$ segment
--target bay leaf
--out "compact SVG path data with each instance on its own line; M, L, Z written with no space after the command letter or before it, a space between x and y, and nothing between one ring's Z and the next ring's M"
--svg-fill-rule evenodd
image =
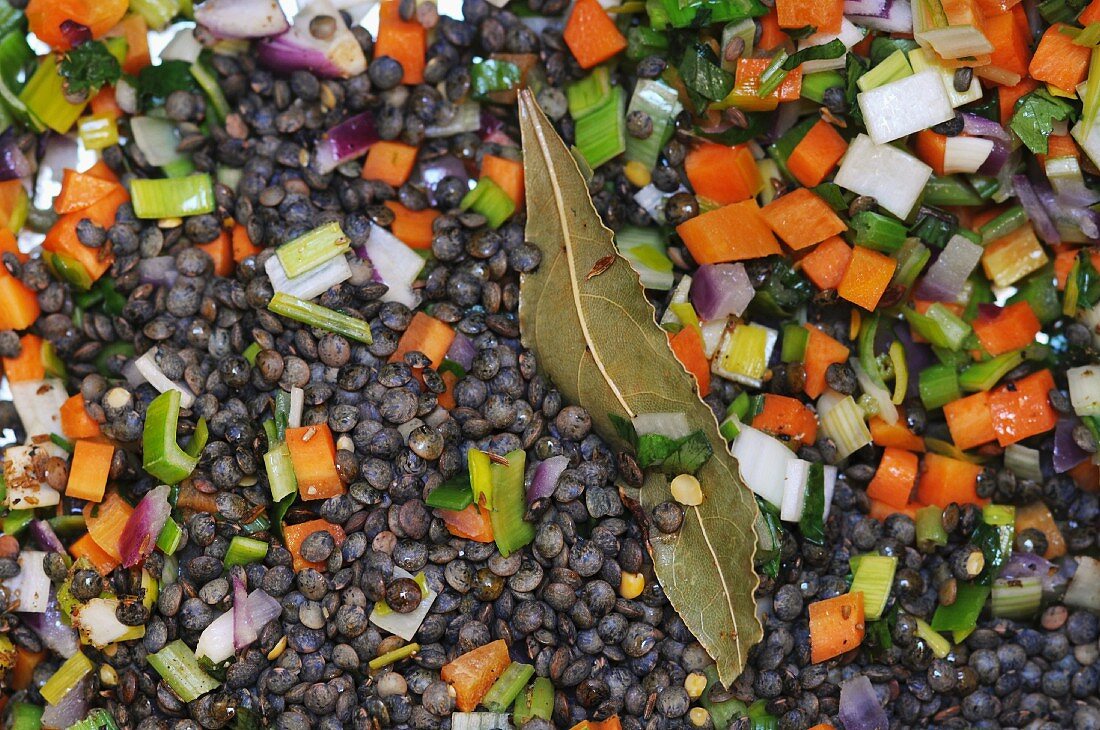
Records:
M577 164L529 92L521 91L519 101L527 201L526 239L542 251L541 266L522 279L519 312L523 343L536 352L538 364L568 401L587 407L597 432L610 443L629 446L614 421L645 413L684 412L693 428L702 428L714 454L697 473L705 495L702 505L687 508L682 529L674 536L650 530L648 544L659 583L684 622L716 662L721 681L729 685L745 667L749 648L763 637L753 598L759 580L754 570L756 502L743 483L713 414L698 396L693 379L671 352L666 334L655 322L653 307L645 297L637 274L615 249L612 232L602 225ZM640 495L645 510L671 498L668 476L650 469ZM596 266L602 270L598 276L587 276Z

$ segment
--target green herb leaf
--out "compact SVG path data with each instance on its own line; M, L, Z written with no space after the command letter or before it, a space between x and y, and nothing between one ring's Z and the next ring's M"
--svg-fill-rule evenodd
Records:
M783 69L791 72L804 62L814 60L822 60L839 58L847 52L847 48L841 40L836 39L824 44L807 47L789 56L783 63Z
M705 432L699 429L675 441L675 449L666 457L661 466L661 470L666 474L674 477L680 474L689 473L694 474L710 459L714 452Z
M1044 154L1048 153L1048 138L1053 132L1053 122L1067 120L1073 113L1073 107L1064 100L1053 97L1045 89L1038 89L1023 97L1017 104L1009 126L1033 154Z
M762 638L753 595L758 579L752 568L756 542L752 527L758 516L754 496L745 488L712 412L700 399L690 376L672 354L665 334L654 321L654 311L627 260L617 257L612 233L602 225L576 163L528 91L520 91L519 104L529 211L525 237L543 252L542 266L522 279L519 318L524 345L542 354L543 371L559 388L567 401L584 404L592 415L594 426L604 439L626 445L609 415L631 418L638 414L678 411L705 433L714 453L697 473L705 494L703 504L688 508L681 531L673 537L651 532L648 542L658 580L687 626L715 660L723 683L730 684L746 665L748 649ZM651 470L640 493L645 510L671 498L668 476ZM615 256L614 263L597 277L586 278L596 262L607 256Z
M174 60L169 60L155 66L147 66L140 71L137 77L137 86L140 98L144 107L148 108L162 106L169 95L174 91L181 90L195 92L199 91L200 87L191 72L191 65L184 61Z
M717 101L726 97L734 87L734 76L722 69L718 58L708 45L695 41L685 49L679 69L682 80L691 94L704 100ZM692 99L698 109L706 105L698 99Z
M804 539L819 545L825 543L824 526L824 509L825 505L824 488L824 472L823 465L815 462L809 466L803 512L799 525Z
M644 469L663 463L677 448L677 440L660 434L653 433L640 435L637 440L637 457L638 465Z
M858 55L853 53L848 55L846 59L845 74L846 81L845 86L845 98L848 109L848 116L859 126L863 125L862 114L856 98L861 91L857 84L858 79L869 70L869 63Z
M120 77L122 72L119 62L108 50L104 43L97 41L88 41L67 52L61 60L58 69L59 73L65 80L65 86L70 94L77 95L86 93L90 95L106 85L114 84Z

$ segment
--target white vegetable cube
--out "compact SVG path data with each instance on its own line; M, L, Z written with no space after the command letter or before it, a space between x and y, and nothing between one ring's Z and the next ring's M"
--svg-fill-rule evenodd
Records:
M50 441L8 447L4 452L3 477L6 484L6 505L13 510L23 510L58 505L61 494L36 476L35 462L43 458L57 457L67 461L68 455L62 448Z
M712 363L712 372L728 379L756 388L761 387L770 357L778 338L778 331L756 324L742 323L725 334L717 356Z
M923 48L912 49L908 55L909 60L914 73L919 73L929 69L938 73L952 106L956 108L982 98L983 94L980 83L976 74L972 79L970 85L966 91L960 93L954 89L954 69L944 66L932 52Z
M795 457L786 463L780 516L783 521L796 522L800 520L804 509L805 497L805 488L809 473L810 462Z
M932 173L931 167L904 151L888 145L875 144L867 135L859 134L849 147L834 180L837 185L859 195L873 196L880 206L902 219L906 218L916 203Z
M1067 370L1067 377L1071 402L1077 415L1082 416L1091 416L1100 415L1100 365L1087 365Z
M858 94L857 99L870 137L875 143L884 144L954 118L954 109L937 71L927 70Z
M729 320L721 319L707 321L702 322L700 326L703 343L704 354L708 359L713 358L717 351Z
M1088 556L1081 556L1077 558L1077 570L1067 589L1064 599L1064 604L1095 612L1100 610L1100 561Z
M788 462L796 458L793 453L784 443L765 433L744 424L731 448L732 455L738 462L739 472L746 486L761 498L778 507L782 506Z
M48 606L50 582L44 571L44 560L46 553L41 551L23 550L18 557L20 573L4 580L2 585L13 608L17 605L20 612L27 613L44 613Z
M994 144L992 140L979 137L965 137L958 136L947 138L945 143L944 164L944 174L964 173L969 174L977 172L993 150Z
M47 378L40 380L30 380L10 383L11 398L28 438L53 433L61 433L60 410L69 396L61 379Z
M814 33L798 43L798 50L826 44L837 39L841 40L848 50L857 44L865 37L867 30L859 27L850 22L847 18L842 18L840 32L836 34L828 33ZM800 66L803 74L807 74L827 70L844 68L846 55L833 59L821 59L805 61Z
M429 587L422 573L418 576L414 576L400 567L394 566L394 577L401 578L410 578L416 580L421 587L422 595L421 603L414 611L407 613L399 613L392 610L381 601L377 602L368 619L381 629L395 635L399 636L407 641L411 641L431 608L438 594Z

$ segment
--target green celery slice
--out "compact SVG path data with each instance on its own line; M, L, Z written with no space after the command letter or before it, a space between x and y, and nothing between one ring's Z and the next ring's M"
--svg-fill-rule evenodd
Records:
M338 256L345 254L350 248L350 239L344 232L338 222L333 221L310 231L278 247L275 251L289 278L293 278L303 274Z
M177 639L156 653L147 655L147 661L158 673L169 687L185 702L191 702L218 687L220 683L201 668L192 650L181 640Z
M517 662L512 662L490 688L482 700L482 705L491 712L502 713L506 712L534 674L534 665Z
M167 179L134 179L131 183L131 195L135 215L142 219L178 218L214 212L215 204L212 180L209 174L202 173L187 176Z
M303 300L283 292L276 292L267 306L270 311L308 325L336 333L365 344L371 344L373 339L369 324L365 321L308 301Z
M493 495L492 506L490 515L495 541L502 556L506 557L533 541L535 534L535 526L523 519L527 509L524 476L526 453L520 449L506 454L507 465L499 463L491 463L490 470L492 475Z
M176 434L177 430L181 396L180 391L173 389L165 392L155 398L148 406L143 434L143 465L145 470L165 484L177 484L191 474L198 462L198 457L190 455L179 446Z

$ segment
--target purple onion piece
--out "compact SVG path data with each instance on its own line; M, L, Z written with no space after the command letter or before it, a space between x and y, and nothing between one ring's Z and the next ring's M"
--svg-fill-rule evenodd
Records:
M290 29L280 35L262 40L255 48L259 62L277 72L287 73L297 70L308 70L320 76L335 78L347 78L366 71L366 59L355 37L343 21L342 16L329 0L313 0L298 12ZM322 15L337 19L337 27L332 35L324 39L316 38L310 30L312 19Z
M44 520L35 520L30 523L29 530L31 535L42 550L49 552L54 552L65 553L65 547L52 528L49 523Z
M451 155L444 155L434 158L425 160L418 164L413 174L413 179L426 189L431 203L436 204L435 192L441 181L448 177L454 177L467 184L469 180L469 175L462 161Z
M1053 468L1056 473L1065 473L1090 457L1077 443L1073 434L1076 427L1081 424L1080 419L1074 418L1061 418L1056 425L1053 454Z
M248 596L243 579L239 573L235 572L232 575L233 599L234 604L233 619L233 626L234 648L238 651L255 641L258 636L256 627L253 621L252 613L248 608Z
M884 17L887 11L888 4L887 0L845 0L844 5L844 15L851 15L877 17Z
M913 21L911 5L907 0L888 0L884 13L877 15L859 15L851 14L849 19L854 25L885 32L909 33L913 30Z
M68 728L84 719L88 709L87 695L91 676L87 675L73 686L61 699L56 705L47 704L41 718L41 727L46 728Z
M1035 577L1046 578L1056 571L1055 566L1048 560L1038 555L1014 551L1007 562L1003 566L999 577L1006 579L1017 579Z
M482 107L480 111L480 127L479 134L483 140L503 129L505 123L498 117Z
M1011 142L1011 138L1007 131L998 123L979 115L967 112L961 114L964 124L963 130L965 134L999 140L1006 142Z
M1011 153L1010 143L1004 141L999 139L992 139L993 147L989 155L979 168L978 173L984 175L989 175L994 176L998 174L1009 160Z
M195 20L217 37L231 39L262 38L282 34L290 29L290 24L276 0L205 0L194 9Z
M739 262L732 264L712 264L700 266L691 280L690 299L700 319L704 321L727 318L731 315L740 316L748 306L755 293L743 264Z
M1016 175L1011 179L1017 196L1028 217L1034 225L1038 235L1045 243L1056 244L1061 242L1060 235L1046 208L1040 198L1036 190L1025 175Z
M132 567L144 561L153 550L157 539L171 513L171 506L167 500L171 489L166 485L160 485L145 495L129 518L120 537L120 549L123 567Z
M569 464L569 457L562 455L558 455L549 458L539 463L534 472L531 483L527 491L527 503L531 504L540 499L546 498L552 495L562 474Z
M460 332L457 332L451 346L446 354L446 358L460 365L463 369L468 370L472 367L473 361L477 353L476 347L471 339Z
M55 591L51 589L48 603L44 613L21 613L20 617L23 623L33 630L39 637L45 646L66 659L74 655L79 649L79 642L76 630L64 622Z
M330 172L341 164L365 154L371 145L380 139L374 124L373 115L369 112L364 112L346 120L328 131L317 144L315 161L318 171L324 174Z
M10 131L0 137L0 181L4 181L29 177L33 172L33 166L16 142Z
M846 730L889 730L889 720L879 700L869 679L865 676L859 675L841 684L839 707L839 718Z

